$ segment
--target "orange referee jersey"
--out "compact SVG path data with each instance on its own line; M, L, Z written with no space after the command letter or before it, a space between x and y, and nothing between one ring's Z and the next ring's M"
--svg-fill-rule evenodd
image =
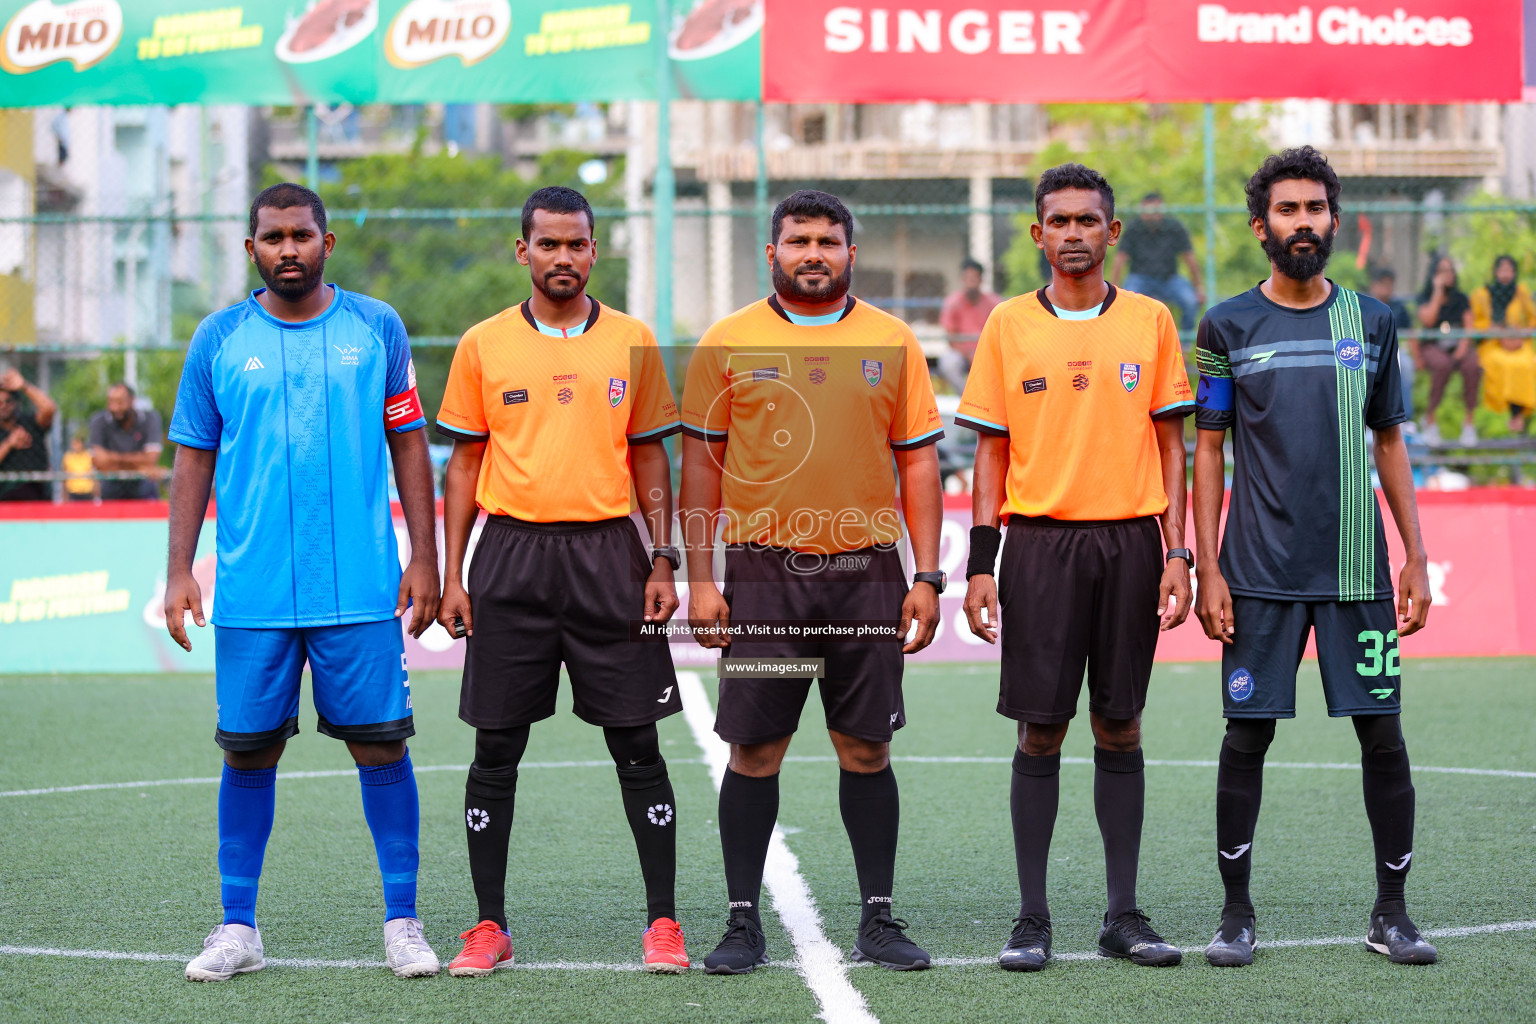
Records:
M1010 437L1006 496L1000 513L1071 520L1115 520L1160 514L1168 508L1153 419L1190 414L1195 408L1176 328L1167 307L1155 300L1111 286L1098 317L1086 320L1060 319L1042 290L1005 301L992 312L983 330L955 422L982 433Z
M437 423L440 432L457 440L488 442L477 485L477 502L485 511L534 522L591 521L626 516L632 511L628 445L655 442L681 429L655 336L640 320L599 305L595 298L584 332L564 339L540 333L526 301L467 330L456 349Z
M683 396L683 431L708 442L725 442L722 483L723 540L828 554L893 543L902 537L891 450L913 450L935 442L943 435L924 355L906 323L850 296L841 319L830 324L798 325L791 322L774 296L757 302L714 324L701 339L690 361Z

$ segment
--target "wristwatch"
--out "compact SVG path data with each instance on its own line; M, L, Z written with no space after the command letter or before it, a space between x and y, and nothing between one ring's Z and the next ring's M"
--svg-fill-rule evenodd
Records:
M1169 549L1166 556L1165 563L1175 558L1181 558L1185 560L1189 569L1193 570L1195 567L1195 561L1193 553L1190 549L1184 548L1179 548L1175 549Z
M947 574L942 571L934 571L930 572L918 572L913 575L913 583L927 583L933 586L938 594L942 595L946 587L947 581Z
M669 562L674 572L680 569L681 563L681 557L678 549L674 546L666 546L664 547L654 547L652 554L652 563L657 558L664 558Z

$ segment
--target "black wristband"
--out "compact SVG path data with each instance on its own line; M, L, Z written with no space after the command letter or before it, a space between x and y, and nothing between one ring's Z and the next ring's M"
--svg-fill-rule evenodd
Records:
M997 527L978 525L970 529L970 546L966 574L967 580L976 575L991 575L995 573L995 567L1002 540L1002 533Z

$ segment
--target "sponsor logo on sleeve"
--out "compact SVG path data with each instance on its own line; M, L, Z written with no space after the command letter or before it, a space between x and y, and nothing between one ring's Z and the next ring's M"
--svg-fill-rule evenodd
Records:
M527 388L508 391L502 393L502 398L505 405L528 403L529 398Z
M752 370L752 380L778 380L780 375L778 367L769 367L765 368L757 368Z
M1023 381L1023 389L1025 394L1031 394L1047 390L1047 381L1045 377L1039 377Z
M1244 702L1253 695L1256 685L1252 674L1245 668L1237 668L1229 677L1226 684L1228 694L1234 702Z

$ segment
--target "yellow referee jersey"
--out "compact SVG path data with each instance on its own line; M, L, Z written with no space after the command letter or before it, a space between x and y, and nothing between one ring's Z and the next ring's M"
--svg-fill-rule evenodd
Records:
M1001 513L1075 520L1114 520L1161 514L1167 507L1153 419L1189 415L1195 408L1176 327L1167 308L1157 300L1111 287L1098 316L1085 320L1061 319L1042 290L1005 301L992 312L982 332L955 422L980 432L1009 438L1009 468Z
M632 510L628 445L657 441L681 429L655 336L640 320L598 304L595 298L584 332L567 338L541 334L526 301L467 330L456 349L438 419L439 431L458 440L488 442L477 485L477 502L485 511L535 522L590 521L627 516Z
M850 296L841 318L832 324L796 325L773 297L756 302L713 325L701 339L690 361L683 396L683 431L709 442L725 442L722 483L723 538L729 543L749 542L806 552L831 553L893 543L902 536L891 450L915 449L936 442L943 433L922 349L906 323Z

